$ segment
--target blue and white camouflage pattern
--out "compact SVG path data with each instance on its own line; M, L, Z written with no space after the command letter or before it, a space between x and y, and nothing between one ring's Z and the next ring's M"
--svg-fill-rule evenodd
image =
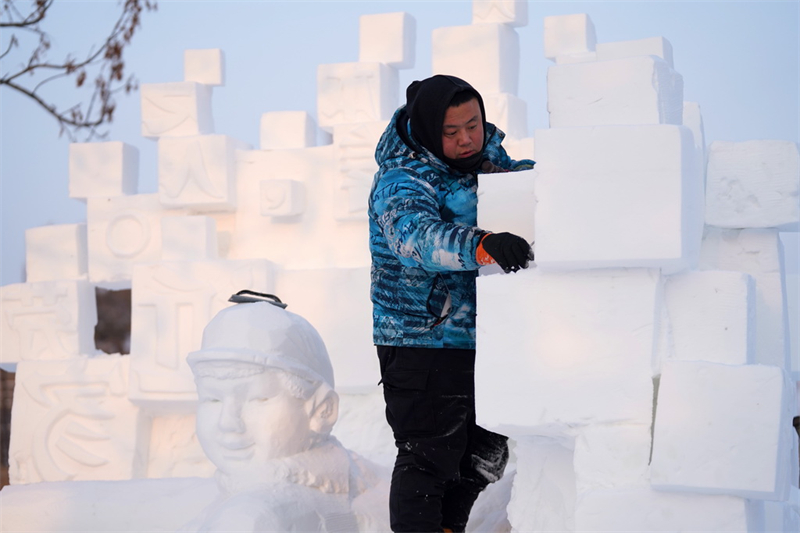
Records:
M375 155L379 168L374 178L369 200L369 223L371 259L371 298L373 305L373 341L377 345L475 349L476 279L479 266L476 260L476 249L484 230L477 227L477 175L453 170L423 147L409 147L396 132L396 121L405 107L401 107L394 115L379 141ZM495 165L507 170L524 170L534 167L531 160L513 161L500 144L506 134L487 122L488 141L483 155ZM446 313L448 294L450 298L450 312Z

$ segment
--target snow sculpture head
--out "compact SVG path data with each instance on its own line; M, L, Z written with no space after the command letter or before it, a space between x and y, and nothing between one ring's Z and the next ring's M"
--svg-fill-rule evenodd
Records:
M338 396L334 390L333 370L324 344L316 330L304 318L266 302L237 304L219 312L204 329L201 350L190 353L187 359L194 374L198 392L197 433L201 446L228 485L245 486L250 482L262 482L277 474L281 459L307 451L325 441L338 417Z

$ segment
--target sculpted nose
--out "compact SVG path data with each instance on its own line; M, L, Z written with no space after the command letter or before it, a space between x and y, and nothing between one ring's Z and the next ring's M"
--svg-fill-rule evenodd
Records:
M245 429L245 425L241 415L242 408L241 403L235 400L223 401L223 407L220 413L218 424L220 430L228 432L243 433Z

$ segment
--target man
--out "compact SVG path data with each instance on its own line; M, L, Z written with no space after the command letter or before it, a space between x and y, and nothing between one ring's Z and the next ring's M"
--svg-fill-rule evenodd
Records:
M217 468L216 476L221 496L181 531L238 531L243 532L280 531L320 531L348 533L381 530L385 521L380 513L371 509L375 491L380 491L382 482L373 465L343 447L330 433L338 417L339 397L335 391L333 370L324 344L318 333L305 319L267 301L256 301L225 308L205 327L201 349L188 355L187 360L194 374L198 392L197 435L204 452Z
M438 75L409 85L406 105L398 109L380 140L375 153L379 167L370 193L369 210L374 341L377 346L388 421L393 430L398 450L390 491L390 518L393 532L464 531L473 504L479 493L490 483L501 477L508 458L507 438L475 425L474 390L475 332L475 279L480 266L496 262L507 273L527 267L533 253L525 239L508 233L490 233L477 227L477 173L531 169L534 161L512 161L500 144L505 134L486 121L482 97L469 83L452 76Z

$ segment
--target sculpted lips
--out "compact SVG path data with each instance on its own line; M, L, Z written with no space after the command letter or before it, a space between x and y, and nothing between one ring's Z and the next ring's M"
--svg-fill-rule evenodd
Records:
M247 442L238 440L233 440L229 441L221 441L220 445L223 449L225 458L229 460L246 460L252 457L254 450L252 441Z

